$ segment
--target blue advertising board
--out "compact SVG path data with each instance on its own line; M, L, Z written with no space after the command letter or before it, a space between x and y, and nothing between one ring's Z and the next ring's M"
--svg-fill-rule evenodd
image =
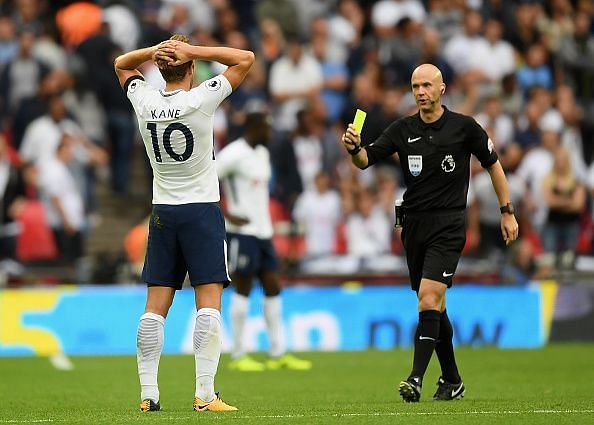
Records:
M0 356L49 355L59 352L74 355L135 354L136 327L144 308L146 288L139 286L106 286L102 287L74 287L59 289L0 290ZM350 288L290 287L282 292L286 344L293 351L326 351L378 349L410 347L417 321L416 295L406 287L363 287ZM456 344L476 346L490 345L502 348L536 348L545 344L546 338L541 288L538 284L525 287L502 287L460 286L448 291L448 313L453 324ZM185 289L177 293L165 326L164 353L191 353L195 311L193 290ZM262 311L263 294L257 290L252 295L244 339L250 351L265 351L269 346ZM225 291L223 301L223 351L230 351L232 341L229 314L231 291Z

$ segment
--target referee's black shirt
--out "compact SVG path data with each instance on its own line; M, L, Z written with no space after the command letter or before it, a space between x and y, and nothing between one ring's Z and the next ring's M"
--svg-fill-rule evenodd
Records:
M444 114L434 123L423 123L419 113L396 120L384 131L376 141L365 147L369 161L368 166L397 152L399 156L407 190L404 195L404 205L407 211L413 212L464 209L466 205L470 173L470 155L474 154L485 169L497 161L498 157L488 136L479 124L471 117L453 112L444 107Z

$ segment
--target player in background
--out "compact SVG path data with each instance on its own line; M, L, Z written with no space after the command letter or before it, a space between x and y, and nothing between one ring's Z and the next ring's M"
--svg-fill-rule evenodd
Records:
M249 112L246 117L244 137L234 141L219 152L217 156L217 172L222 182L227 206L225 213L227 232L229 266L236 291L232 298L231 311L234 344L230 369L242 371L259 371L284 368L299 370L307 370L312 367L311 362L286 353L283 335L281 302L277 255L272 243L273 228L269 211L269 183L271 176L271 168L269 154L267 147L271 132L271 120L267 113L261 112ZM254 277L261 281L264 292L264 315L270 343L270 357L265 364L257 361L247 354L243 342L243 338L249 303L249 295Z
M176 291L180 289L187 273L194 289L197 314L193 338L196 367L196 387L193 408L197 411L226 411L238 409L223 402L214 390L214 380L221 352L221 298L223 287L228 285L230 281L227 269L224 220L219 205L219 185L216 173L213 140L213 115L217 107L243 80L255 60L253 52L223 47L206 47L189 45L187 37L177 35L155 46L129 52L115 59L115 71L136 113L140 131L153 171L153 210L150 221L147 250L142 278L148 285L145 313L140 318L137 339L138 370L141 386L141 411L160 411L160 399L157 378L159 361L163 346L164 323ZM225 72L193 88L195 66L193 60L217 61L229 67ZM165 91L149 87L138 69L143 63L154 60L166 82Z

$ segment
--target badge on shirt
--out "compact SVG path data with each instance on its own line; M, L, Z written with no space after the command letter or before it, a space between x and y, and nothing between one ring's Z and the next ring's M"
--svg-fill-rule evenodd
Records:
M408 162L409 170L411 173L413 177L415 177L419 176L422 170L423 166L422 159L422 155L408 155Z
M442 170L447 173L454 171L456 165L452 155L446 155L442 161L441 166Z
M206 85L207 89L211 91L216 91L220 89L221 87L221 81L217 78L216 78L207 82Z
M129 84L128 91L130 93L134 93L134 91L138 88L139 84L138 80L134 80Z

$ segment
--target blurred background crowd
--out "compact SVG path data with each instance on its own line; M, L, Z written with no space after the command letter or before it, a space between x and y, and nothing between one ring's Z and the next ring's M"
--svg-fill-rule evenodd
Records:
M274 172L271 207L276 232L274 240L286 270L314 274L401 273L405 281L406 269L398 233L393 230L393 206L404 190L397 157L363 172L354 169L338 140L359 107L368 113L363 133L363 143L371 143L393 120L417 111L409 86L410 73L420 63L431 62L441 69L448 89L443 101L450 109L474 116L492 138L507 174L520 223L521 239L510 248L504 246L499 229L499 207L487 173L475 164L468 199L469 208L467 242L460 269L496 272L498 281L521 282L550 276L562 270L575 270L577 258L591 253L594 231L591 203L594 185L594 3L587 0L127 0L116 1L0 0L0 191L2 195L0 251L0 277L26 281L29 271L62 265L77 282L114 282L121 278L121 264L129 265L127 279L136 274L143 258L151 185L151 178L133 112L115 76L112 61L122 52L158 43L175 33L188 35L195 45L220 45L253 50L258 59L244 83L218 110L214 124L217 150L240 136L246 111L265 108L272 112L274 130L269 145ZM197 63L197 83L223 71L219 63ZM165 83L152 63L141 69L148 82L162 88ZM64 281L55 268L41 273Z

